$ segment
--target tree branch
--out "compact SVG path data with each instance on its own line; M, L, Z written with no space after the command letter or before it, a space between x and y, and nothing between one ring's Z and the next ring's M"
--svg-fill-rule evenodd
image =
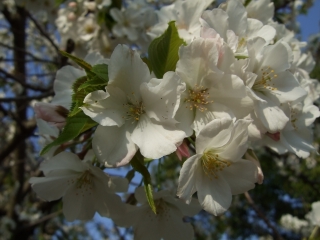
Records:
M265 216L263 212L259 210L255 203L248 192L245 192L244 194L248 202L252 207L253 209L256 213L265 223L268 227L272 230L274 239L279 240L283 240L283 239L276 228L270 223L269 219Z
M2 73L5 77L6 78L7 78L11 79L17 82L23 86L23 87L31 89L37 91L48 91L49 89L44 88L31 85L27 83L23 80L15 76L14 75L7 72L0 68L0 73Z
M41 34L49 41L56 51L58 55L59 57L60 55L60 50L58 46L56 45L48 33L43 29L35 18L27 11L26 10L26 14L29 19L33 22Z

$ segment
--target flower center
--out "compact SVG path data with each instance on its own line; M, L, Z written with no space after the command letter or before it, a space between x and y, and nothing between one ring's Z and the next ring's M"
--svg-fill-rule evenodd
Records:
M242 37L238 42L237 50L238 52L243 50L247 45L247 42L246 38Z
M126 115L121 118L125 118L123 119L127 120L133 119L132 123L136 122L140 120L141 115L145 113L145 111L143 103L137 95L133 92L132 91L131 95L127 95L127 103L123 104L123 105L126 109Z
M223 170L225 167L229 167L231 164L231 162L220 157L219 156L219 155L212 152L213 151L209 151L205 153L204 153L201 159L202 167L206 175L212 180L212 176L213 177L216 179L218 179L218 172Z
M256 91L263 91L266 89L270 91L278 90L275 88L273 82L272 84L272 79L277 78L277 74L275 74L273 69L270 68L272 67L261 68L262 75L260 80L256 81L254 85L253 84L253 89Z
M88 170L86 170L77 180L77 181L76 185L78 189L87 188L87 187L91 188L92 183L92 179L91 177L92 175L90 171Z
M75 195L77 196L82 195L80 196L90 195L93 191L93 183L92 178L93 176L89 169L83 172L80 177L73 179L68 180L67 183L69 185L74 185L75 183L76 188Z
M90 34L94 32L95 30L95 26L92 24L88 24L86 25L84 31L85 29L85 33Z
M296 121L298 120L296 114L297 116L297 112L293 109L291 109L290 114L290 119L291 119L290 121L294 129L297 130L298 128L296 125Z
M207 110L208 109L204 106L211 103L213 103L212 99L211 101L209 100L210 94L208 91L208 88L204 88L203 86L194 85L196 86L192 89L189 89L188 93L188 97L185 100L186 104L187 102L188 104L186 107L190 109L190 110L197 109L202 112Z

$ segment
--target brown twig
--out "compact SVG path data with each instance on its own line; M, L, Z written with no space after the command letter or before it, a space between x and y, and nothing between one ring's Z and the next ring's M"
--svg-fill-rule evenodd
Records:
M21 79L15 76L14 75L7 72L2 69L0 69L0 73L2 73L6 79L7 78L8 78L17 82L23 86L23 87L37 91L48 91L48 89L36 86L31 85L27 83Z
M30 96L13 97L11 98L0 98L0 102L9 102L26 101L38 100L51 96L55 95L53 91L49 91L45 93L40 95Z
M244 194L248 202L256 213L265 223L268 227L272 230L274 239L279 240L283 240L283 239L276 228L271 224L269 220L262 211L260 211L258 207L255 204L255 203L248 192L245 192Z
M41 26L35 18L27 11L26 10L26 15L35 25L41 34L49 41L56 51L58 55L59 57L60 55L60 50L59 48L54 42L50 36Z

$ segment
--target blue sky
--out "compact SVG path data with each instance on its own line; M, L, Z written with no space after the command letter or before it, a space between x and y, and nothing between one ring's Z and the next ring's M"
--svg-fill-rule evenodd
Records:
M311 7L307 15L301 15L297 17L297 21L300 23L301 29L301 35L302 39L300 40L306 41L310 35L315 34L320 32L320 0L314 0L314 4L312 8Z

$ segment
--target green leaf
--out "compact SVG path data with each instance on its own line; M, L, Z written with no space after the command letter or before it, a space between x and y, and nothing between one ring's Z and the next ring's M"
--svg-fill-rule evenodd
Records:
M92 68L92 66L88 63L84 61L84 60L70 54L64 51L60 51L60 55L61 54L66 57L67 57L72 60L85 70L88 71L90 71Z
M42 155L46 153L54 146L60 145L64 143L74 139L80 135L80 134L89 129L97 125L97 123L95 122L81 111L75 115L71 117L67 117L66 124L61 133L54 141L43 148L40 154Z
M148 52L150 63L153 70L155 74L158 78L162 78L164 74L168 71L174 71L176 67L177 62L179 59L178 53L180 45L186 45L183 39L180 38L174 21L170 21L167 29L164 34L157 38L152 41L149 47Z
M106 64L97 64L92 67L91 72L95 73L98 76L102 79L107 83L109 78L108 73L108 65Z
M238 55L240 56L235 56L235 58L239 60L242 59L247 59L249 57L247 56L242 56Z
M108 83L109 82L104 80L106 79L103 79L97 76L94 77L94 78L90 80L85 82L78 87L78 91L85 89L98 87L101 86L106 86ZM97 90L99 89L94 89Z
M156 207L154 202L152 190L151 177L149 172L145 165L143 163L143 158L140 153L137 153L134 157L130 162L130 163L134 170L140 173L143 177L144 187L146 194L147 199L150 206L153 212L156 214Z

